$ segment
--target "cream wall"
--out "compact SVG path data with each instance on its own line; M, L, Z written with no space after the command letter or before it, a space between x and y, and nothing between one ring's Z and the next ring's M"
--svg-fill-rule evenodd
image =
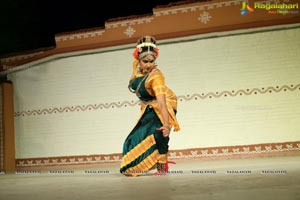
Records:
M160 55L157 61L159 67L165 74L167 83L179 97L178 117L182 130L177 133L172 133L170 144L170 149L180 149L280 142L300 141L300 69L299 65L300 45L300 28L210 38L186 41L178 41L169 43L162 41L159 47ZM122 152L122 143L133 127L139 114L139 107L136 103L136 97L127 90L128 77L131 73L131 69L133 46L132 48L85 55L80 55L53 60L9 75L14 84L15 92L15 122L16 158L29 158L53 156L83 155L117 153ZM51 111L55 109L66 109L63 113ZM258 94L248 94L252 90L256 90ZM38 110L47 109L46 115ZM268 86L271 92L264 92ZM103 109L93 108L101 105ZM223 91L228 96L220 95ZM212 98L209 98L208 93L212 93ZM23 112L24 116L17 114ZM74 109L77 105L79 110Z

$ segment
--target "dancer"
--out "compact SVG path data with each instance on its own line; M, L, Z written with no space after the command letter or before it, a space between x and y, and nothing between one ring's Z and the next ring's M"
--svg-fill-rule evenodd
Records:
M133 64L133 71L130 79L128 88L132 92L140 99L141 105L141 112L139 120L124 142L120 172L127 176L137 176L147 172L152 169L157 168L155 175L165 175L168 171L168 165L169 137L171 130L177 131L181 130L176 118L177 106L177 97L173 91L166 86L164 76L160 69L157 68L156 62L155 62L158 56L158 49L156 45L156 39L152 36L143 36L138 40L134 55L135 60Z

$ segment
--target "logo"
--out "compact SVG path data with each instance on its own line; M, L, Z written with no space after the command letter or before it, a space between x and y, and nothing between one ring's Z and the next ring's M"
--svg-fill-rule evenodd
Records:
M299 10L299 3L265 3L255 2L254 5L254 9L259 9L267 11L270 14L284 14L282 15L289 14L297 14L299 13L298 8Z
M240 13L242 16L250 12L254 12L254 9L249 6L246 2L242 2L242 8L240 10L242 11Z
M240 10L240 15L242 16L255 10L260 11L258 10L263 10L267 12L269 14L283 14L281 15L290 14L299 14L299 3L280 3L280 0L279 0L275 3L265 2L254 2L253 8L249 6L248 1L244 1L242 2L242 6Z

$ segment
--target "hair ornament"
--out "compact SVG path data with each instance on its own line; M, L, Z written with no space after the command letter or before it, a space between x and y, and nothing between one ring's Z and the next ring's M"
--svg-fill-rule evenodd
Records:
M156 45L155 44L148 42L144 42L146 43L142 43L138 45L137 44L137 48L145 47L150 46L154 48L156 48Z
M134 58L138 60L142 58L147 55L153 55L156 59L158 55L158 49L156 45L156 40L153 36L149 36L147 35L138 39L137 44L137 45L133 54Z

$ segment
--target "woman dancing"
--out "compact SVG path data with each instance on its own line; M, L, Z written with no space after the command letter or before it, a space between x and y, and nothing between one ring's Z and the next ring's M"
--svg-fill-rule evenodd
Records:
M144 36L139 39L134 54L135 60L133 64L133 71L130 79L128 88L132 92L140 99L141 105L141 112L139 120L124 142L120 172L127 176L137 176L143 174L156 167L157 171L154 175L165 175L168 171L168 165L169 137L172 127L174 131L179 131L180 128L176 118L177 106L177 97L172 90L165 85L165 78L161 71L157 67L155 62L158 56L158 50L155 38L151 36Z

